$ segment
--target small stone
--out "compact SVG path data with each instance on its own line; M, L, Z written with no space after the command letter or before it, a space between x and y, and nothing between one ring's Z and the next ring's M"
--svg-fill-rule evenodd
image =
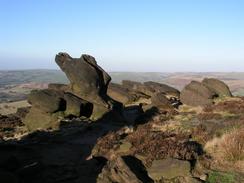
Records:
M188 176L190 174L191 166L189 162L187 161L179 160L171 158L166 158L168 159L158 160L154 160L151 167L148 170L149 175L153 180L158 181L162 179L172 179L172 178Z

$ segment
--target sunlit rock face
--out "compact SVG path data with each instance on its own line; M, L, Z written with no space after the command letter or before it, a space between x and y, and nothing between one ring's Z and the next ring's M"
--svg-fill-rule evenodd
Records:
M107 89L111 78L97 63L94 57L87 55L83 55L79 58L73 58L66 53L60 53L56 55L55 61L66 75L70 82L68 85L53 83L49 85L48 89L36 91L32 91L28 98L28 100L32 107L29 113L25 116L24 122L30 131L34 131L38 129L58 128L61 120L68 117L85 117L95 121L106 116L110 116L110 113L116 113L119 117L122 104L110 98L107 94Z
M94 57L93 57L89 55L83 55L79 58L73 58L66 53L59 53L58 55L57 53L55 60L61 69L66 75L70 82L72 92L82 98L91 102L107 106L106 102L107 98L106 96L107 94L107 89L108 85L111 80L111 78L97 63Z

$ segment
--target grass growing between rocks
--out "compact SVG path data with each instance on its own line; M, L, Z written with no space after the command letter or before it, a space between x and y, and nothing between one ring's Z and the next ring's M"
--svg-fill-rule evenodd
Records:
M234 183L235 181L235 175L232 173L226 173L215 171L214 171L210 173L207 180L207 183Z
M206 143L204 150L211 156L213 161L212 161L214 169L215 169L223 171L234 171L234 172L243 174L244 172L244 127L239 127L241 128L235 128L225 134L224 134L220 137L216 137Z
M232 131L225 134L221 137L220 138L216 138L206 144L206 149L215 156L224 160L230 161L233 162L244 160L244 128L240 128L238 129L233 129Z

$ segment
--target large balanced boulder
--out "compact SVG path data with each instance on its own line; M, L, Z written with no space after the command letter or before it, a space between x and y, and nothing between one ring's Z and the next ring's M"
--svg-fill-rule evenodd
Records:
M79 97L93 104L93 111L91 117L92 120L96 120L101 118L107 113L111 111L115 108L119 108L120 104L112 99L107 95L107 91L108 85L111 80L111 78L97 63L94 57L87 55L83 55L79 58L73 58L66 53L60 53L56 55L55 61L66 75L70 82L70 92Z
M217 95L219 96L217 97L231 97L232 95L230 90L228 86L223 82L217 79L213 78L205 78L202 82L204 85Z
M196 81L192 81L191 83L186 86L185 87L182 91L180 95L180 99L182 103L187 105L194 106L199 106L208 105L213 103L213 99L215 95L216 94L212 91L202 83Z
M66 75L70 82L70 86L73 93L83 99L95 103L106 106L109 104L107 102L106 104L107 89L108 85L111 80L111 78L97 63L94 57L93 57L89 55L83 55L79 58L73 58L66 53L59 53L58 55L57 53L55 60L58 65L61 69Z

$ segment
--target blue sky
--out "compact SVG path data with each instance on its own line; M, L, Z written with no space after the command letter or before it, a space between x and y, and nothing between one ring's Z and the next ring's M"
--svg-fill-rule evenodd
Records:
M55 54L62 51L68 52L72 57L79 57L83 53L91 54L96 58L98 63L108 71L141 71L146 72L205 71L244 71L244 1L240 0L39 0L0 0L0 70L9 69L28 69L37 68L56 69L57 67L54 61Z

